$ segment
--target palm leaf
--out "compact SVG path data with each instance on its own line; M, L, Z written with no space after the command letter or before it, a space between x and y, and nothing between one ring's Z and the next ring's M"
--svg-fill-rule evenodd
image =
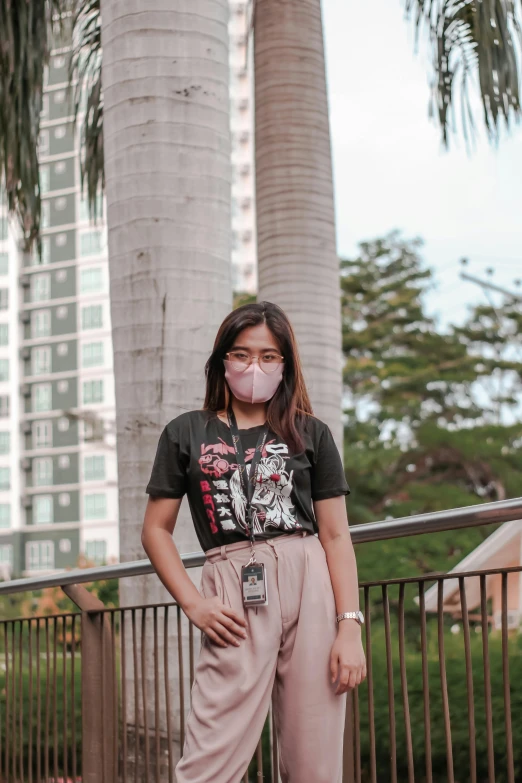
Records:
M82 190L86 187L90 214L95 219L97 212L97 197L104 188L103 117L102 70L100 0L76 0L73 23L74 29L74 44L70 67L70 82L76 81L74 93L74 112L76 121L81 108L85 110L82 131L82 153L81 168Z
M40 192L37 150L40 131L40 115L42 107L44 70L49 60L52 31L59 34L61 27L61 16L66 10L66 0L40 0L36 2L19 2L11 0L0 0L0 167L2 184L5 190L9 210L18 216L26 249L30 247L39 234L40 212Z
M432 50L433 70L431 111L438 119L442 132L444 144L448 146L450 129L456 127L455 106L460 100L461 124L465 137L469 140L474 138L476 126L474 107L474 95L477 91L482 105L483 118L489 139L497 141L502 124L507 126L521 118L520 91L520 66L522 54L522 40L520 26L521 0L406 0L406 12L413 19L417 34L426 33Z

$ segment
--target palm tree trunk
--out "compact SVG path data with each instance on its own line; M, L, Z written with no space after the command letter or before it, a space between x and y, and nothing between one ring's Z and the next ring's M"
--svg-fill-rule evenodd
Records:
M255 107L256 181L259 299L272 301L280 305L292 320L298 339L313 405L317 415L328 423L339 446L342 441L341 410L342 380L339 264L336 251L331 154L320 0L257 0L255 18Z
M113 342L114 350L121 561L144 558L140 537L146 498L145 492L160 431L169 420L183 411L201 407L204 389L204 368L218 325L231 307L230 238L230 154L229 149L227 0L139 0L102 0L102 24L105 164ZM169 599L156 577L138 577L121 582L121 605L146 604ZM176 525L175 539L181 551L197 551L199 547L187 509ZM177 670L176 645L171 644L173 678ZM175 692L170 702L179 704ZM150 664L147 676L154 674Z

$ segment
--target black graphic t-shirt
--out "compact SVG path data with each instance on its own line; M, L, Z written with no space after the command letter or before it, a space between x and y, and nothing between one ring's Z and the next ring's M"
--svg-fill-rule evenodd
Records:
M179 416L166 425L160 437L151 476L146 491L150 496L180 498L187 494L197 536L203 550L239 541L248 540L249 536L246 519L246 500L242 487L230 430L227 424L212 412L197 410ZM268 538L304 529L314 533L318 531L311 501L331 498L349 493L340 456L329 428L317 418L308 417L304 434L305 448L300 454L290 454L288 446L272 433L268 435L258 469L258 477L252 501L255 538ZM248 472L262 426L239 430Z

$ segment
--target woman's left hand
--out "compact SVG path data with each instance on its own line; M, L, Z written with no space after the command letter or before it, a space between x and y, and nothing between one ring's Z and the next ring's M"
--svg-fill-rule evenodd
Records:
M361 628L354 620L343 620L339 625L338 634L331 651L330 664L332 683L339 681L335 692L338 695L345 693L359 685L366 677L366 661L361 636Z

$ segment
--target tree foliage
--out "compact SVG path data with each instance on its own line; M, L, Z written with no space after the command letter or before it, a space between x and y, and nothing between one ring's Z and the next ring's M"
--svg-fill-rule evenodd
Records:
M520 389L522 370L518 332L520 306L510 301L503 308L475 307L464 325L443 330L425 313L424 295L431 284L431 272L423 267L418 240L406 241L396 233L361 245L358 258L342 261L341 270L346 397L345 465L352 492L349 504L351 522L356 523L466 506L518 495L521 466ZM362 579L392 576L449 569L489 534L490 528L467 530L361 546L359 560Z
M40 193L37 151L40 132L40 117L43 102L44 70L49 61L51 30L59 38L63 26L59 16L63 5L62 0L47 0L23 2L0 0L0 182L5 190L9 209L17 214L24 239L29 246L39 236L40 214Z
M476 93L482 105L483 122L490 139L497 141L502 120L506 126L520 119L520 61L522 53L520 23L522 6L519 0L406 0L406 12L414 21L418 37L425 32L431 48L432 68L432 92L431 113L438 119L444 143L448 145L450 130L456 126L456 107L460 103L461 127L466 139L474 138L476 125L473 98Z

